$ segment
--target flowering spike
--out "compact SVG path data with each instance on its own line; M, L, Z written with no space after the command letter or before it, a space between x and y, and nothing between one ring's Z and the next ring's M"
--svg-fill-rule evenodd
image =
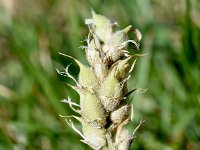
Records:
M65 69L65 72L58 72L59 74L67 76L76 82L76 86L68 85L80 94L80 104L73 103L70 98L62 101L70 105L71 109L78 113L81 117L71 116L81 122L82 126L82 132L76 128L71 120L66 120L73 130L79 134L83 138L81 141L96 150L129 150L131 144L133 140L133 135L142 123L138 125L132 134L124 127L128 122L133 120L133 105L127 102L126 99L131 93L137 94L146 91L143 89L135 89L131 91L128 91L127 84L133 70L136 62L136 57L132 65L129 60L134 57L141 56L140 54L130 55L128 51L128 46L133 43L138 50L142 36L138 29L134 31L136 36L135 40L130 40L128 36L129 32L133 31L131 25L121 30L116 30L117 23L112 21L106 17L98 14L92 10L92 19L86 19L85 22L88 26L89 30L88 36L86 40L87 45L81 47L85 49L86 57L90 66L86 66L76 59L70 56L60 53L60 54L72 59L77 63L80 69L77 82L73 76L69 74L68 70L69 66Z

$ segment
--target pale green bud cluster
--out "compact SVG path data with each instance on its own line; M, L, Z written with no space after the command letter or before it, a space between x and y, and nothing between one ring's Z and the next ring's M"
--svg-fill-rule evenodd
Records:
M97 14L92 10L92 19L86 19L86 23L89 28L89 32L87 40L87 46L84 46L86 56L90 66L86 66L76 59L66 55L68 57L73 59L78 65L80 70L77 82L68 72L68 66L63 74L64 74L71 78L76 82L75 86L70 86L78 92L80 96L80 104L73 103L70 99L63 101L69 104L72 109L77 112L81 116L72 116L81 122L82 126L82 131L79 131L70 120L66 119L67 123L78 133L82 136L83 140L82 141L91 147L96 150L128 150L133 139L133 135L124 127L131 119L130 114L132 114L132 105L127 103L126 99L129 94L135 90L128 92L127 87L127 82L130 77L130 74L134 66L135 60L131 66L130 61L134 56L129 55L128 48L129 44L134 44L138 49L141 36L139 31L135 29L137 41L129 40L128 35L129 32L133 31L132 27L129 26L122 30L116 30L117 26L117 23L110 20L104 16Z

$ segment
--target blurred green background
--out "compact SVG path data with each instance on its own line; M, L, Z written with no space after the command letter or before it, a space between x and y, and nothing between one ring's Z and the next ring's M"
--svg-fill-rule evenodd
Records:
M87 26L84 23L84 19L90 17L90 9L93 8L98 13L102 14L119 22L121 29L130 24L139 29L143 35L141 46L141 53L148 53L148 55L139 59L129 84L129 90L137 87L144 88L148 88L148 92L144 94L135 96L133 100L135 116L134 121L129 125L130 129L134 129L141 119L145 119L145 122L136 134L137 138L133 143L131 149L138 150L200 150L200 0L101 0L16 0L0 0L0 150L8 150L12 149L17 150L55 150L85 150L90 148L79 142L80 138L66 123L63 118L59 118L59 114L66 115L74 114L67 105L59 101L70 96L74 101L78 101L78 95L70 88L64 82L73 83L69 78L58 75L55 69L61 70L69 64L72 63L70 70L71 74L77 76L79 69L72 61L58 54L59 51L73 56L81 61L86 63L84 52L80 47L88 32ZM81 124L75 122L79 129Z

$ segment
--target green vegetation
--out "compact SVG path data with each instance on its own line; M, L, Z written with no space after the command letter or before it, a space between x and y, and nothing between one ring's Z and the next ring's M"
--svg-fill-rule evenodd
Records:
M143 36L141 43L140 53L148 53L146 57L139 58L136 67L133 71L129 84L129 89L133 89L137 87L148 88L147 92L141 95L136 95L133 100L135 117L132 123L129 124L130 130L136 127L141 119L146 120L136 134L137 138L133 143L131 149L160 150L170 149L177 150L181 149L192 150L198 150L200 146L200 29L200 2L197 0L170 0L166 1L152 0L108 0L84 0L80 1L76 0L61 1L55 0L41 1L27 0L21 0L17 2L14 0L2 0L0 3L0 149L4 150L17 149L28 149L32 150L36 149L49 150L53 149L62 150L85 150L89 148L79 141L80 137L73 131L59 115L70 115L75 113L66 104L59 101L70 96L74 101L78 102L79 96L73 89L64 83L74 83L71 79L57 74L56 69L61 70L72 62L69 71L72 75L77 77L79 70L78 66L69 59L58 54L60 52L73 56L82 62L86 64L84 50L78 47L85 44L83 37L87 35L88 30L84 23L84 18L91 18L90 9L92 8L99 13L114 19L119 22L122 29L129 24L137 28L142 32ZM73 123L80 128L78 121Z

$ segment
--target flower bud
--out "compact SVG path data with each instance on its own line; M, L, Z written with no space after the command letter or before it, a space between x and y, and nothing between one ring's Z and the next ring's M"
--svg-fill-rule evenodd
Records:
M110 57L114 63L115 62L121 57L124 56L124 51L126 48L128 44L128 36L127 34L131 28L131 26L129 26L124 29L120 31L113 33L111 37L106 41L103 47L103 51L106 53L107 57Z
M127 73L126 71L127 67L128 66L125 66L129 64L127 62L131 59L131 55L130 57L127 57L126 59L118 61L117 68L117 72L116 76L118 80L123 79Z
M90 91L85 90L84 93L85 97L84 98L83 104L81 108L81 111L83 116L85 120L93 126L98 127L104 127L106 123L106 114L102 104L100 100L96 95L89 92Z
M78 81L81 86L86 87L89 89L97 89L99 85L98 79L97 78L95 74L92 69L93 68L90 68L84 65L79 61L73 57L68 55L62 54L61 52L61 54L74 60L78 65L80 69L79 75L78 77ZM88 78L89 77L91 78Z
M102 102L104 106L107 111L113 111L119 103L120 97L122 93L122 89L121 89L119 81L115 78L116 68L114 69L110 72L108 76L103 83L102 83L98 93L99 93L99 97L100 97Z
M104 16L97 14L93 11L92 10L93 26L93 31L97 36L100 40L104 42L107 41L108 37L109 39L112 33L112 23L109 19Z
M78 63L78 64L80 68L80 70L78 78L79 84L84 87L87 87L89 89L93 89L91 88L97 89L99 85L98 79L97 78L92 69L92 68L87 67L81 63Z
M116 150L129 150L131 145L132 139L132 137L128 130L123 128L120 134L120 136L117 142L120 142L119 146L118 144L118 149Z
M93 68L96 75L99 80L102 81L107 75L108 71L108 67L106 62L104 62L102 57L104 57L102 53L103 52L99 50L96 43L95 44L95 40L92 40L88 45L87 49L86 50L86 54L88 61ZM97 40L98 42L98 39Z
M110 114L110 119L113 123L118 124L122 122L123 121L128 117L129 113L128 113L131 107L129 106L131 105L127 105L123 106L118 109L114 111Z
M86 53L87 59L90 65L93 66L96 64L94 63L101 63L102 61L100 57L100 54L97 47L96 46L94 38L93 41L92 39L89 43L88 41L88 45L86 49Z
M94 149L100 150L98 149L100 149L106 145L105 132L105 130L97 128L92 127L91 125L86 122L83 121L82 124L82 130L85 137L85 142L89 145Z

